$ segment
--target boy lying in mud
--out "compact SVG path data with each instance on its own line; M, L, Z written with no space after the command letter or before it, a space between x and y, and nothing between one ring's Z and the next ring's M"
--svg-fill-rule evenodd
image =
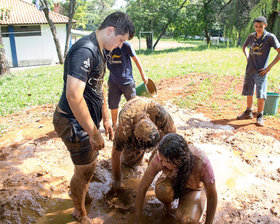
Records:
M140 164L143 158L145 151L155 146L166 133L176 133L176 128L170 115L165 108L149 98L135 97L125 104L119 115L119 122L115 134L112 152L112 161L113 183L112 190L119 190L121 187L121 154L122 156L122 162L127 166L134 167Z
M215 184L215 179L212 167L206 155L197 148L189 146L183 137L177 134L171 133L164 136L160 142L158 149L151 160L146 171L141 180L137 193L135 205L135 215L136 223L141 223L141 214L145 196L148 189L157 174L162 170L162 174L157 181L155 187L155 193L157 198L165 205L168 210L171 210L171 204L175 199L179 198L178 208L176 209L175 216L180 223L198 223L202 215L205 206L206 198L207 200L207 206L206 219L205 223L212 223L216 209L217 203L217 194Z

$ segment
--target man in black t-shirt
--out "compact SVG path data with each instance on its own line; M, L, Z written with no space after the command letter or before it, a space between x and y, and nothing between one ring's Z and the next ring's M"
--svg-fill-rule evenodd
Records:
M134 38L134 25L127 14L120 12L116 12L107 16L96 32L93 33L78 40L70 49L66 57L64 65L64 85L62 94L53 118L53 123L58 136L61 137L70 153L73 162L75 167L74 174L70 183L71 196L74 204L74 211L73 216L83 223L91 223L91 220L87 217L87 213L85 207L85 202L90 180L94 172L97 159L98 151L104 147L104 141L98 129L102 118L106 136L109 134L110 139L113 140L113 130L109 122L108 111L102 85L106 67L106 62L103 53L104 49L111 51L115 48L122 45L125 40Z

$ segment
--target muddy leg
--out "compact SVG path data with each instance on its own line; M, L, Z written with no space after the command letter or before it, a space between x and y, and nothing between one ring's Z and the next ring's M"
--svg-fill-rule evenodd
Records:
M155 188L155 193L157 198L164 204L168 211L171 211L171 203L173 202L174 198L174 191L172 185L172 183L170 179L164 176L161 176L156 183Z
M87 192L85 200L85 203L86 205L91 203L93 199L90 197L89 192ZM72 197L71 190L69 190L68 194L71 199Z
M91 163L86 165L75 165L74 175L73 176L70 183L71 196L73 201L74 207L74 211L73 216L77 219L82 221L82 223L91 223L89 217L88 219L87 214L85 206L85 202L86 194L87 194L90 180L92 178L95 168L97 160L96 160Z
M200 191L189 191L184 194L184 196L179 199L179 204L176 213L176 217L179 222L185 224L199 223L199 221L203 212L205 205L206 200L206 196L205 192L202 190Z

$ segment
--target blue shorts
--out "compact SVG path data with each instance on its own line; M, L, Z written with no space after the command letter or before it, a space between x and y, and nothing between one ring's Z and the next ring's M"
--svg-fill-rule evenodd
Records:
M123 93L127 101L136 96L136 91L135 84L134 82L129 84L123 85L115 84L111 82L108 82L109 89L108 92L108 103L109 109L117 109L121 98L121 96Z
M256 85L256 97L259 99L266 99L267 95L267 75L265 75L261 76L259 73L251 75L247 74L246 73L244 80L242 95L247 96L252 96L254 95L255 87Z

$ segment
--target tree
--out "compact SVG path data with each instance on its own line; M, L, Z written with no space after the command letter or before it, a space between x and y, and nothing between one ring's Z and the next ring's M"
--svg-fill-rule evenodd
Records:
M9 69L7 59L6 61L6 56L4 46L2 40L1 25L0 27L0 75L2 76L7 73L9 73ZM0 21L3 21L9 18L10 16L10 10L5 8L0 8Z
M140 31L153 31L155 36L159 38L152 47L151 42L151 37L147 35L146 38L147 45L147 49L155 48L159 40L165 33L169 26L172 26L173 20L174 22L179 12L184 6L188 4L188 0L171 0L167 1L155 0L138 0L134 1L130 1L128 5L127 12L131 17L133 21L136 28L136 34L138 35Z
M255 18L262 15L266 17L268 21L268 23L267 30L273 33L279 38L280 38L280 15L279 17L280 11L280 2L277 0L260 0L258 4L251 10L250 15L250 20L248 24L246 32L247 34L252 31L253 27L253 22Z
M111 8L114 4L114 0L69 0L65 1L60 1L60 13L66 16L69 18L67 29L67 34L64 53L64 57L66 57L69 48L69 44L71 36L71 30L72 28L76 29L89 30L91 31L97 29L100 24L105 18L109 14L112 12ZM73 23L73 18L77 22Z
M216 34L214 35L219 35L219 33L221 29L220 24L218 20L218 13L225 3L225 0L196 0L186 7L185 12L184 19L185 17L185 23L187 26L187 28L182 27L180 28L185 30L185 35L189 34L194 35L201 35L201 34L205 37L207 44L211 44L210 43L211 32Z
M230 0L220 11L220 20L221 20L224 27L224 35L228 38L229 38L236 43L236 46L240 46L242 39L246 38L248 33L245 32L247 26L250 19L250 12L259 1L260 0Z
M68 52L69 44L71 36L71 32L73 19L75 12L75 10L76 0L70 0L69 7L68 17L69 19L67 28L66 43L65 42L64 58L65 58Z
M93 31L91 30L96 30L101 23L105 18L108 15L112 12L112 7L115 1L113 0L86 0L88 1L81 0L77 0L77 7L76 12L74 18L77 22L75 25L75 28L78 29L88 30Z
M61 51L61 49L59 39L57 35L56 27L55 26L49 15L49 8L47 0L40 0L40 1L42 5L41 9L42 9L44 13L50 27L53 37L55 44L58 57L60 64L63 64L64 61L63 58Z

